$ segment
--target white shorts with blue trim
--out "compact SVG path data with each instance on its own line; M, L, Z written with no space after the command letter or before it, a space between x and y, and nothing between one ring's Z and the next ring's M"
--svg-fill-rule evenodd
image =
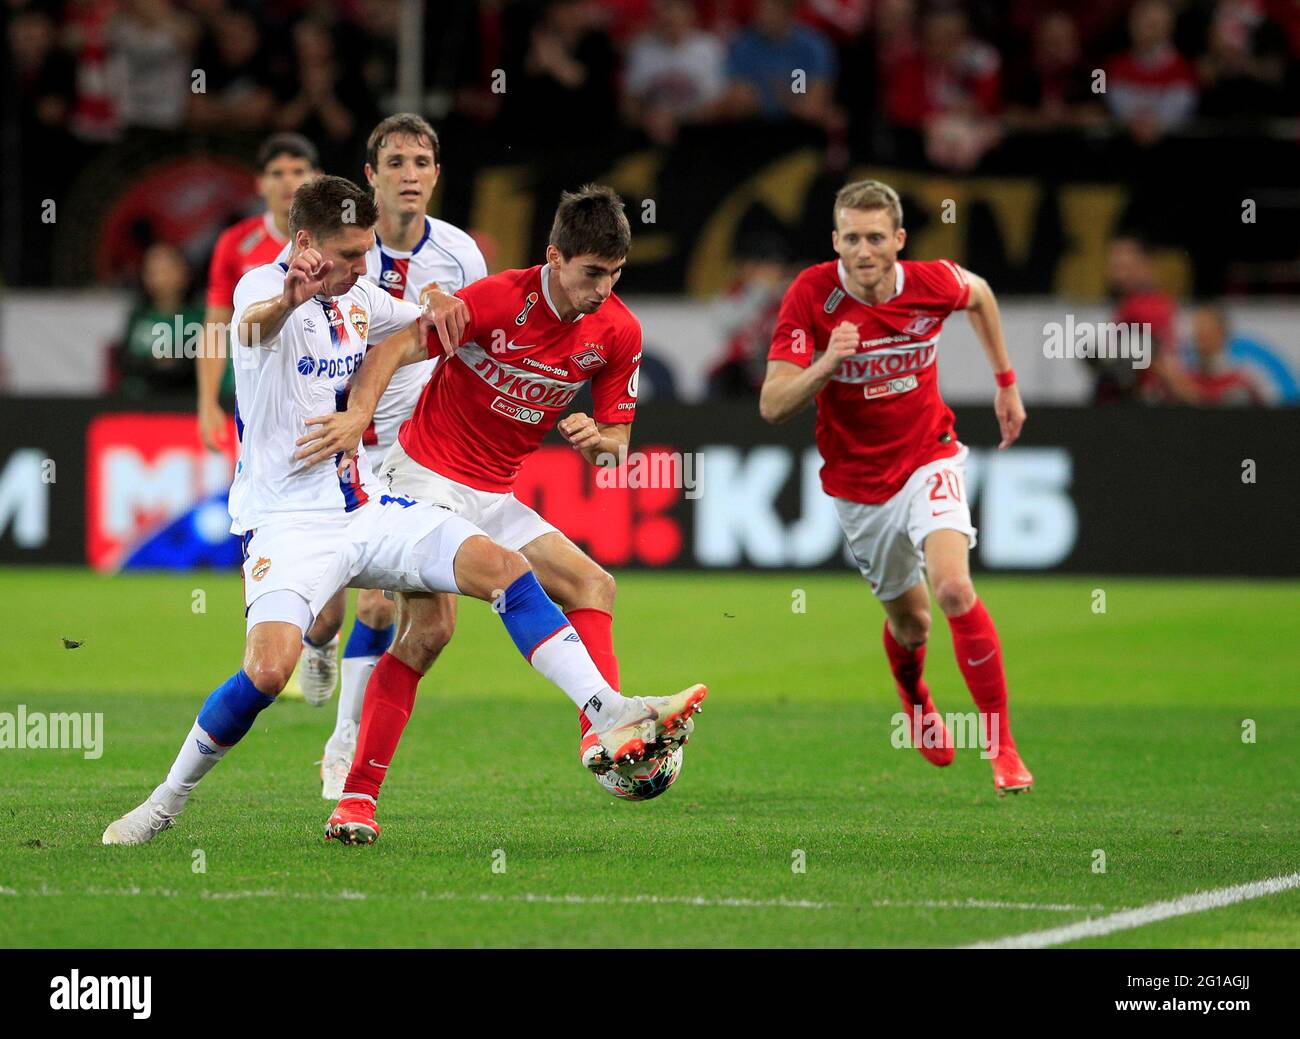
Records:
M373 588L401 592L459 592L454 575L454 559L463 541L484 532L448 509L383 493L342 518L326 514L294 514L264 524L245 535L243 573L246 608L268 592L291 591L308 604L312 618L341 587ZM300 611L258 611L256 621L280 620L299 624Z

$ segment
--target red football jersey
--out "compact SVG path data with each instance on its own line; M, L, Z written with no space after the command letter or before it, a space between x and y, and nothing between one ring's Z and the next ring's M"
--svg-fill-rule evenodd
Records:
M871 304L849 293L839 260L822 263L802 271L785 295L768 357L807 368L827 346L832 329L846 320L857 325L861 337L857 355L845 359L837 373L816 396L816 440L823 462L821 481L827 495L865 504L882 504L900 490L914 471L930 462L956 454L961 449L954 432L954 417L939 395L936 362L937 343L946 317L968 303L969 287L964 271L951 261L897 261L895 267L895 294L885 303Z
M459 348L451 359L439 365L422 393L411 418L400 427L399 440L408 455L436 473L476 489L491 492L509 492L520 467L564 413L584 382L591 379L595 421L605 424L629 423L634 419L642 345L640 323L614 294L594 313L562 322L551 300L543 266L522 270L510 270L476 281L455 293L468 305L469 322ZM442 356L440 341L435 333L429 337L430 356Z
M215 245L210 267L206 302L208 307L232 307L235 286L243 275L254 268L275 262L287 240L280 235L269 212L242 220L222 232Z

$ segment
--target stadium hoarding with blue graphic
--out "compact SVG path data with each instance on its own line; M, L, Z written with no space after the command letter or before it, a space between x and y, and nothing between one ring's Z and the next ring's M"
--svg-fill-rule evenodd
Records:
M1289 452L1300 439L1300 413L1294 411L1034 408L1023 436L1013 450L996 452L996 424L990 408L958 408L958 433L971 448L966 484L980 538L972 562L979 569L1022 572L1291 576L1300 575L1300 555L1276 551L1291 538L1288 520L1300 495L1300 479ZM692 406L649 406L638 416L628 468L603 475L566 446L549 440L522 470L515 491L605 566L729 569L849 569L834 511L820 488L809 413L781 428L765 425L749 405ZM182 400L156 412L105 409L102 403L79 401L5 402L5 453L0 456L0 563L88 564L98 569L237 567L239 551L224 507L234 456L205 451Z

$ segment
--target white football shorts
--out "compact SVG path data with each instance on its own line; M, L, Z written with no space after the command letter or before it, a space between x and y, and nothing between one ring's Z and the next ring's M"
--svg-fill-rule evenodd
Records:
M964 445L956 455L927 464L913 472L904 486L886 502L872 505L837 498L833 500L839 521L858 567L880 601L893 601L924 578L924 541L934 530L949 529L966 533L971 549L977 544L977 532L973 526L965 490L965 461L969 452Z
M517 551L539 537L559 530L508 492L489 492L478 490L442 476L409 457L399 442L390 449L379 471L381 481L387 484L391 494L411 498L447 509L471 523L503 547Z
M281 620L301 625L301 609L251 610L255 601L270 592L292 591L309 607L311 619L341 587L374 588L405 592L459 592L454 577L454 558L464 540L484 532L452 511L425 503L378 494L341 521L333 516L298 514L263 524L245 535L243 573L248 628L260 621ZM272 601L278 604L294 598L280 595Z

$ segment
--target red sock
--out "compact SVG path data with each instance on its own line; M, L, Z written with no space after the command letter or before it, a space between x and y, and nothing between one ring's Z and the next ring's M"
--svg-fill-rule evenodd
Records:
M421 675L390 653L385 651L375 666L366 687L354 761L344 788L345 794L360 793L376 798L413 707ZM378 761L382 767L375 767L371 761Z
M983 734L987 745L989 715L997 715L999 747L1014 747L1009 724L1007 690L1000 644L993 621L982 603L978 599L966 613L948 618L958 664L972 697L981 713Z
M927 648L924 643L914 650L910 650L897 641L886 619L884 627L883 641L889 663L902 699L905 693L907 704L920 703L929 700L929 692L921 677Z
M613 690L618 691L620 687L618 662L613 650L612 631L613 616L605 611L594 608L579 608L565 615L581 639L590 657L603 678ZM585 736L592 724L579 708L580 735Z

